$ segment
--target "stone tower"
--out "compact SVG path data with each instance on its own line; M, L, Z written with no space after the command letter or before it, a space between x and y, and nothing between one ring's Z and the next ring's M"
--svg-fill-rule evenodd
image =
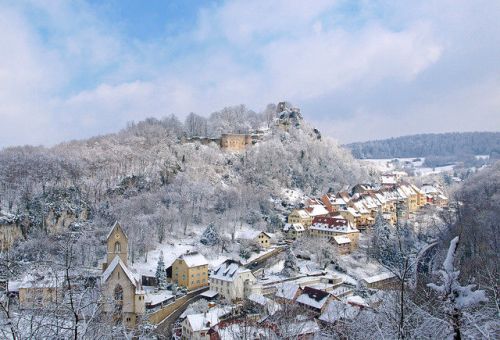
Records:
M119 256L123 263L127 266L128 248L128 238L124 231L118 222L115 222L112 228L107 237L107 266L111 263L116 256Z

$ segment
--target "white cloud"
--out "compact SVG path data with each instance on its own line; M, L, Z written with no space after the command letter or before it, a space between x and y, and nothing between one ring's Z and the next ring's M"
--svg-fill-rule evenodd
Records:
M191 111L207 114L224 106L243 103L258 110L268 103L286 99L304 106L306 117L320 123L323 129L343 141L359 140L405 133L458 129L462 130L495 128L484 119L499 124L492 116L498 106L498 84L490 80L500 77L492 62L500 49L497 44L500 28L493 28L492 1L485 0L481 9L463 1L450 3L446 0L407 5L380 2L386 16L378 18L379 8L363 3L360 14L338 13L337 1L234 1L201 10L196 27L183 35L146 43L131 41L108 22L98 16L84 2L40 1L16 6L0 6L0 146L29 143L52 143L66 139L86 137L119 129L128 121L175 113L181 116ZM357 14L363 19L348 27L343 27L338 17ZM192 46L175 58L178 46ZM34 18L31 10L33 5L42 14ZM40 27L52 32L48 37L40 33ZM464 71L463 80L456 75Z

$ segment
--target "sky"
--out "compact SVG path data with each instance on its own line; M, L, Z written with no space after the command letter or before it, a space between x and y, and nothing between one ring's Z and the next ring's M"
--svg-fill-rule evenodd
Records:
M358 1L323 0L307 1L283 0L221 1L167 0L0 0L0 147L29 144L49 146L59 142L115 132L126 126L127 122L175 114L182 119L191 111L205 116L226 106L243 104L256 111L263 110L267 104L286 100L301 108L305 118L327 135L343 143L429 132L472 131L500 131L500 0Z

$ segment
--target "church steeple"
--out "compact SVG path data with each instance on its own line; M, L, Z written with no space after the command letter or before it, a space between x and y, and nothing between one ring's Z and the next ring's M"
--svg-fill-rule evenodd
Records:
M119 256L125 265L127 265L128 249L128 238L118 221L116 221L110 231L107 237L107 264L110 264L116 256Z

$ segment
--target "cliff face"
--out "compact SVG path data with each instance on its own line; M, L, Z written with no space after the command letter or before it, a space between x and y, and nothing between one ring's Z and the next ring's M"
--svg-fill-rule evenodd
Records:
M34 228L38 228L50 234L65 232L71 229L78 229L80 223L86 222L89 218L91 214L91 210L88 204L82 197L80 192L72 187L65 189L55 189L35 197L27 204L26 216L29 221L29 229Z
M21 226L21 222L20 218L16 215L7 213L7 212L0 211L0 252L8 250L12 246L16 240L23 238L23 235Z

